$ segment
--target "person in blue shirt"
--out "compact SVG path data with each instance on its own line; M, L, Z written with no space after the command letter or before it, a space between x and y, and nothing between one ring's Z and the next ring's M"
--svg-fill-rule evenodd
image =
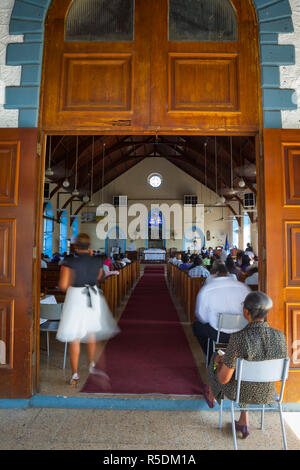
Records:
M191 263L189 261L189 256L187 254L183 254L181 258L182 259L182 263L179 265L179 269L183 270L187 270L190 269L191 265Z

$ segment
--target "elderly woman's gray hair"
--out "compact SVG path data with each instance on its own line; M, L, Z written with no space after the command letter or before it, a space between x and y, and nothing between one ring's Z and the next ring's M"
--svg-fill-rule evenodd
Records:
M244 301L244 308L247 309L251 316L252 320L260 320L265 319L269 311L273 307L273 303L270 297L266 294L262 292L258 291L250 292L246 297Z

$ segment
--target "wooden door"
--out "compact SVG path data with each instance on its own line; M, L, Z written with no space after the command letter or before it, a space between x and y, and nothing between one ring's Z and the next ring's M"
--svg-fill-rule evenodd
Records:
M28 397L32 394L33 335L33 293L32 289L34 270L35 219L36 201L37 129L0 129L0 342L1 353L0 376L0 397L11 398Z
M149 124L150 82L150 45L149 10L145 8L145 3L149 4L149 0L132 0L133 16L132 40L113 40L104 38L88 40L79 32L77 38L70 40L67 35L67 25L70 9L73 5L72 0L54 0L49 10L46 23L43 74L42 108L41 123L43 130L75 131L79 132L90 129L100 132L105 129L115 133L123 129L128 133L130 128L146 128ZM93 22L91 9L97 7L96 3L88 0L82 3L82 15L86 15L87 29ZM104 17L112 7L107 3ZM113 13L118 16L118 8ZM112 16L111 23L115 22Z
M254 11L249 2L244 0L225 0L228 9L221 11L220 16L228 15L226 22L235 21L237 32L229 39L208 41L204 38L209 34L200 17L194 23L199 25L199 29L204 28L203 40L197 41L198 30L194 29L195 40L185 38L184 24L186 20L186 28L192 29L193 25L188 19L192 21L175 0L152 1L152 21L151 74L151 124L161 130L171 128L186 130L193 129L215 133L222 131L232 132L257 131L259 124L259 97L258 93L259 77L258 52L258 34ZM172 14L176 15L178 25L176 33L172 32ZM200 11L193 2L185 2L188 8L195 9L195 13ZM207 1L204 8L209 10L211 7ZM216 15L218 8L216 2L216 12L210 11ZM183 24L181 32L180 28L180 20ZM222 29L221 24L214 27Z
M264 129L264 162L265 184L265 216L266 262L266 289L275 304L268 319L272 326L284 332L286 336L291 364L287 389L286 402L298 402L300 398L300 130L284 130Z

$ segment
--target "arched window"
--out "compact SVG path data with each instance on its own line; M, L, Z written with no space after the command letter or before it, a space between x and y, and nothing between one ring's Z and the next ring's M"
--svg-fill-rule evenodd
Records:
M133 41L134 37L134 0L75 0L70 9L66 20L65 37L66 41L91 41L106 42Z
M238 26L236 14L230 1L228 0L169 0L169 41L176 41L237 41L238 37Z
M60 241L59 248L60 254L67 252L67 240L68 224L68 220L66 211L63 211L60 221Z
M247 242L251 244L251 222L249 216L245 213L243 220L244 222L243 230L243 234L244 250L247 246Z
M72 231L72 237L77 237L78 233L78 216L76 216L73 218Z
M52 207L50 202L49 201L44 212L44 230L43 249L43 253L49 257L50 258L52 258L52 254L53 232L53 212Z
M236 218L233 219L232 232L232 242L233 246L238 248L239 246L239 225L236 219Z

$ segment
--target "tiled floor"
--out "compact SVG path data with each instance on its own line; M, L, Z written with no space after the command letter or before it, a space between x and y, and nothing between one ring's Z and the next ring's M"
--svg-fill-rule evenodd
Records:
M34 408L25 410L0 410L0 450L233 450L229 412L225 412L223 421L224 425L222 430L218 429L218 413L213 411L192 412L186 411L143 411L109 410L55 409L45 409ZM254 412L251 416L251 434L246 440L238 439L238 445L240 450L279 450L283 448L281 438L279 418L278 414L268 413L265 419L265 430L261 431L259 427L259 416ZM300 441L286 425L288 447L292 450L300 450Z
M0 449L21 450L41 449L92 450L231 450L233 446L229 412L224 412L223 429L218 429L218 412L207 409L207 411L158 411L79 409L31 408L24 410L8 409L0 411ZM70 376L69 363L66 370L62 371L64 345L52 338L49 360L45 350L41 350L40 395L83 396L78 389L72 388L66 383ZM264 431L259 430L259 415L253 412L250 417L250 435L246 440L238 439L239 449L255 450L259 449L272 450L282 449L279 414L271 412L266 414ZM200 352L199 346L192 333L189 325L185 324L184 328L203 380L206 382L204 357ZM300 440L290 427L286 425L288 448L296 450L300 449ZM83 346L80 363L81 384L87 377L87 357ZM180 317L184 322L184 317L179 307L178 312ZM124 302L117 315L122 313Z

